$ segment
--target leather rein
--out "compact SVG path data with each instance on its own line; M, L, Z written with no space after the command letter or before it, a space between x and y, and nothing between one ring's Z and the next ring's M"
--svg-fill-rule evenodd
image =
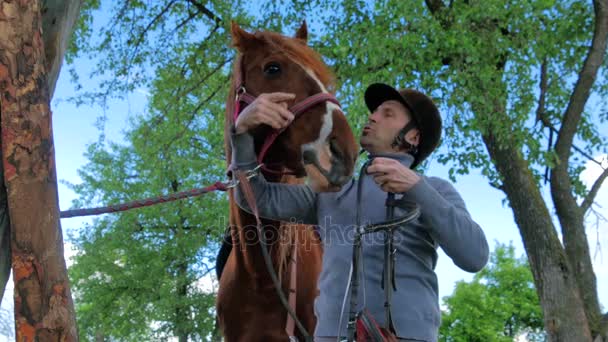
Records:
M356 224L353 246L352 265L352 271L347 289L350 288L350 305L347 329L348 342L355 341L356 324L361 312L357 310L357 302L359 286L359 267L362 260L362 235L379 232L384 232L384 266L383 271L382 286L384 290L385 300L384 304L386 321L384 328L388 331L394 331L391 313L391 302L393 290L397 291L396 287L394 265L395 265L394 230L418 218L420 214L420 208L416 203L401 199L396 201L394 193L388 193L386 203L386 221L374 224L365 225L361 225L362 200L363 176L373 160L369 160L362 166L358 183L357 191ZM397 206L406 212L403 216L395 218L394 210ZM384 341L381 336L373 336L375 342L380 342ZM340 335L341 326L337 328Z

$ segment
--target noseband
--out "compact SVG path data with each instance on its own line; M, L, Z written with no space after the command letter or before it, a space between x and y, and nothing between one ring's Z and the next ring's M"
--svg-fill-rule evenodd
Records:
M333 94L321 92L308 97L296 103L287 109L294 115L294 121L302 114L319 104L330 102L335 104L339 107L341 107L339 102ZM239 56L238 64L241 70L237 74L235 85L237 85L236 89L233 119L235 123L243 109L254 101L257 97L247 92L242 76L244 72L242 64L242 57ZM287 126L282 129L273 129L271 133L266 136L263 144L257 158L258 164L262 166L262 171L275 175L296 174L292 171L274 170L266 167L263 161L266 154L279 135L290 126Z

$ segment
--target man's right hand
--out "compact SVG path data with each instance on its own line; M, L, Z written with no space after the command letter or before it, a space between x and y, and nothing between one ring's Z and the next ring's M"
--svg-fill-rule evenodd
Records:
M277 92L274 93L266 93L260 95L240 113L235 124L235 130L237 134L244 133L262 124L266 124L276 129L282 129L288 126L293 121L294 115L288 109L287 101L293 100L296 94Z

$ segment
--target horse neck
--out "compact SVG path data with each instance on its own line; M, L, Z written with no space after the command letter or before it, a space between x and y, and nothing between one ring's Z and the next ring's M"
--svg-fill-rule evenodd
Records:
M237 255L237 264L248 274L261 281L263 287L270 280L262 252L262 246L260 246L260 239L255 216L241 209L236 203L232 195L230 197L231 232L233 241L237 241L234 245L233 249ZM299 225L292 223L261 219L263 229L266 233L268 250L272 260L272 263L280 279L286 270L289 263L290 257L294 246L301 242L298 236ZM293 184L298 183L302 183L302 180L289 175L285 175L279 179L279 182Z
M236 254L237 267L243 270L244 274L251 276L261 286L268 285L271 281L263 257L260 241L258 227L254 216L238 207L231 194L230 199L231 236L234 242L233 250ZM273 262L274 267L280 279L286 269L296 239L297 234L296 225L284 222L261 219L263 230L266 234L269 253Z

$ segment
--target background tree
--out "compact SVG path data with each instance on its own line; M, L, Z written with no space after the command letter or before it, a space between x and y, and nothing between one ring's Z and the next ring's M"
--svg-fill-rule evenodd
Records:
M442 1L346 0L278 2L269 0L255 5L225 1L167 0L152 3L124 2L116 4L111 23L93 34L91 22L97 2L88 2L72 51L72 56L89 54L101 57L96 73L104 81L96 88L89 85L80 100L103 101L109 96L120 96L139 87L151 87L155 80L167 80L166 66L179 65L181 72L172 74L178 81L166 83L178 87L165 91L176 99L186 98L204 108L205 98L225 91L207 87L209 77L197 71L199 66L215 66L218 73L225 76L229 71L223 62L232 57L226 27L230 18L246 26L289 32L306 14L311 28L311 40L333 66L339 78L339 97L346 106L352 124L358 130L367 116L361 97L365 85L378 81L418 88L432 95L440 105L445 118L444 141L437 160L449 166L452 178L479 168L492 185L504 192L521 233L542 307L548 338L557 341L588 341L605 331L584 223L585 214L592 210L595 197L608 174L607 167L588 192L579 175L588 160L600 164L593 156L607 153L606 135L597 124L606 124L607 72L605 54L608 25L606 0L556 2L549 0L510 2L502 0L474 1ZM171 101L167 101L166 117L178 112ZM191 94L191 89L199 89L201 93ZM89 41L91 36L103 38Z
M544 341L542 313L530 270L526 259L515 257L514 247L498 244L491 256L489 264L480 272L476 274L471 282L458 282L452 295L442 298L447 309L442 315L442 325L440 329L440 341L454 341L495 341L512 342L517 336L525 334L528 341Z
M208 289L217 245L228 224L226 210L228 206L224 195L213 193L196 198L136 210L99 219L91 226L80 229L73 239L79 251L70 270L75 287L81 338L88 340L102 333L105 338L138 341L177 335L179 341L208 340L214 328L215 294ZM126 143L122 145L102 140L89 146L87 156L90 162L79 172L84 183L72 186L81 199L76 206L86 206L123 202L202 187L224 177L225 161L222 156L223 124L223 98L206 95L215 92L226 83L226 74L213 72L217 64L197 64L198 60L176 61L159 71L160 77L151 87L152 95L147 112L132 119L125 133ZM183 80L210 74L206 86L190 88L187 95L175 97L175 93L181 91ZM196 75L182 74L182 63L195 63Z

